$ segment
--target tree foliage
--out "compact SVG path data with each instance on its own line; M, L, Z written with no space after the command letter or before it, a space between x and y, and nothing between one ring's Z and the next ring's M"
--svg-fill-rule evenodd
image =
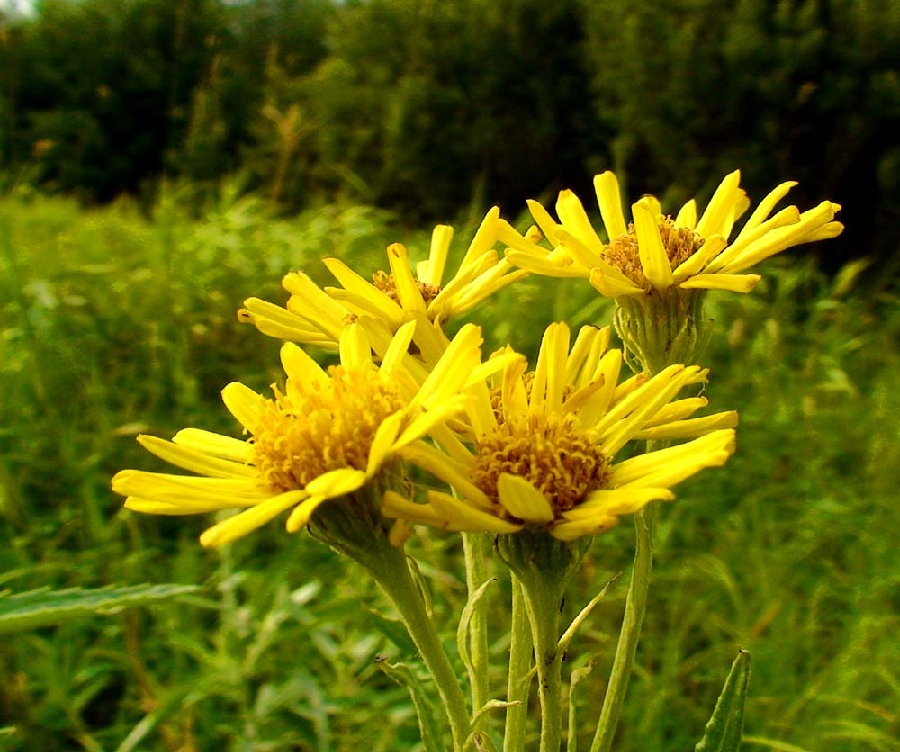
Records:
M102 201L149 186L162 174L213 186L226 174L241 173L244 184L293 209L339 195L400 211L412 222L451 219L472 204L499 203L511 214L519 213L525 200L567 186L589 195L591 174L610 167L622 170L632 195L667 189L672 201L712 189L724 173L740 166L750 193L758 197L782 179L797 179L796 201L807 206L826 196L843 203L848 232L831 252L891 256L900 242L900 47L900 6L888 0L739 0L729 5L707 0L453 0L246 0L45 0L34 17L0 19L0 167L8 176Z

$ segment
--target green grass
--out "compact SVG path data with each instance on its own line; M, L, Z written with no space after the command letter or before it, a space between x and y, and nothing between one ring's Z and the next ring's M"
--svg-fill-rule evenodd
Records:
M0 643L0 750L198 750L416 750L419 734L410 700L374 663L380 653L413 661L405 645L393 643L382 597L353 567L307 536L287 537L277 524L221 553L202 550L197 543L204 519L132 516L109 490L109 477L121 467L161 468L133 440L138 431L167 436L186 425L234 431L217 392L235 378L261 390L278 378L277 344L236 321L235 310L251 294L281 303L280 276L297 267L326 282L320 256L336 254L368 273L382 265L385 245L399 239L421 255L427 248L427 233L392 230L393 217L361 206L330 206L287 220L226 186L219 201L199 217L187 214L178 188L163 196L148 221L126 202L91 212L65 200L24 194L0 199L0 374L0 590L171 582L203 585L202 594L174 603L31 631ZM897 752L900 748L900 557L897 542L900 453L900 318L895 299L836 288L804 266L776 260L766 266L767 279L752 296L714 296L708 306L718 325L707 359L713 371L707 392L715 407L740 409L739 450L726 467L685 483L663 511L651 603L616 750L690 750L699 737L738 646L754 655L744 749ZM502 293L469 318L483 323L488 341L533 353L550 319L606 323L609 311L585 283L532 280ZM598 663L577 691L582 750L589 746L589 721L599 710L626 589L623 576L577 637L570 652L572 664ZM458 540L427 530L413 543L449 642L465 595ZM571 616L615 573L628 569L634 540L629 524L597 539L566 608ZM498 661L494 683L499 697L506 649L502 598L494 598L491 636Z

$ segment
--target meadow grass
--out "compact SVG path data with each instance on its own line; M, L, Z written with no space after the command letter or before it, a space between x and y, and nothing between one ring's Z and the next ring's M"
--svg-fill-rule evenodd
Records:
M337 255L367 273L383 266L386 244L403 240L421 257L427 250L427 233L392 229L394 217L362 206L327 206L292 219L276 217L265 204L226 185L218 202L191 216L179 187L164 193L147 220L128 202L89 212L68 200L21 194L0 199L0 289L3 323L0 339L0 589L174 582L203 584L200 597L29 632L0 643L0 751L370 750L418 750L416 717L406 692L378 669L376 656L415 661L414 653L376 589L357 570L307 535L289 537L275 524L221 552L201 550L197 542L204 520L132 515L109 490L110 475L124 467L162 469L133 440L138 432L169 436L184 425L234 432L217 392L236 378L261 391L279 378L278 343L237 322L234 311L251 295L283 303L280 275L298 267L324 283L323 255ZM754 655L744 748L818 752L900 751L900 554L898 548L900 314L894 300L818 276L807 263L770 261L766 280L752 296L713 296L709 308L718 325L705 364L712 368L707 393L716 409L740 409L739 450L726 466L683 484L663 512L650 605L616 750L689 750L698 739L738 646ZM468 318L483 324L489 347L507 343L533 355L547 322L565 318L575 325L608 322L610 311L586 283L531 279L502 293ZM627 577L620 578L569 650L571 667L597 664L575 692L580 748L586 749L603 694L622 611ZM425 530L412 541L449 645L465 592L458 539ZM634 542L630 524L597 538L565 608L570 617L616 573L628 570ZM496 693L501 696L506 646L504 583L499 583L491 607Z

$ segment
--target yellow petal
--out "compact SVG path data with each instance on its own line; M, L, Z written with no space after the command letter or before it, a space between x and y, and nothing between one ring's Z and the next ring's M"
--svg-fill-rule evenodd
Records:
M287 339L320 346L325 346L334 342L331 336L323 332L322 326L317 326L296 313L266 301L255 298L250 298L244 301L245 313L241 320L249 320L260 331L269 336L282 339Z
M551 522L554 517L552 506L542 493L523 477L507 473L501 473L498 480L498 489L500 504L514 517L531 523L544 524Z
M376 431L369 452L366 470L366 475L373 476L395 450L395 443L406 415L404 410L393 414L384 419Z
M746 196L739 186L740 180L740 171L736 170L724 178L714 193L707 207L696 226L696 232L703 237L719 234L727 238L730 233L732 224L736 218L736 208L744 203Z
M230 479L197 477L129 470L125 470L117 473L112 480L112 490L118 494L163 502L170 505L186 506L189 512L195 508L218 509L256 505L261 499L271 497L272 493L266 489L260 487L251 479ZM209 507L211 501L213 506Z
M391 339L387 348L381 356L381 368L382 372L389 374L400 364L407 358L410 344L418 325L418 319L413 319L400 327Z
M559 253L564 252L571 256L575 264L584 267L583 275L587 276L588 270L599 264L604 263L602 258L603 246L596 248L592 247L579 236L572 232L566 227L560 227L557 232L560 243L554 252Z
M297 532L308 524L314 511L323 503L329 500L341 497L354 492L363 487L369 478L367 474L351 468L344 468L325 473L309 483L304 491L308 496L292 512L286 523L286 530L290 533Z
M328 382L328 376L315 360L308 355L303 349L288 341L282 346L280 354L283 367L288 378L297 380L305 387L321 386Z
M327 258L322 261L332 274L347 292L354 294L368 301L380 314L384 318L399 326L403 319L403 309L385 293L374 286L339 260L334 258Z
M533 255L541 257L547 253L546 249L539 246L519 233L505 218L498 221L498 241L505 245L528 255Z
M614 173L608 171L595 177L593 181L603 222L607 232L607 236L610 241L627 233L627 227L624 217L618 183Z
M341 335L339 345L340 360L343 366L350 371L364 370L373 364L371 346L364 329L356 324L350 324Z
M648 382L617 403L598 424L596 429L602 438L604 449L609 455L613 455L632 438L635 432L643 428L644 424L653 417L655 413L671 400L686 385L705 381L706 372L695 366L686 367L679 364L675 364L658 373Z
M779 185L768 194L759 204L745 224L735 239L735 242L739 241L746 235L767 219L776 205L789 191L793 187L798 184L793 181L789 181Z
M430 505L413 502L392 491L388 490L383 494L381 512L386 518L401 518L414 523L420 523L440 527L448 522Z
M595 517L581 520L560 522L550 528L551 535L559 540L567 542L584 536L601 534L616 526L618 522L617 518L599 514Z
M545 412L559 413L562 407L563 393L566 386L566 362L568 354L570 335L569 327L564 322L558 322L548 326L543 337L537 361L531 395L531 407L541 409Z
M566 231L577 238L596 255L603 253L604 245L595 231L581 202L571 190L560 191L556 206L557 214Z
M398 453L403 458L434 475L452 487L470 503L483 509L489 509L493 506L490 498L474 484L464 472L466 468L461 467L460 463L453 461L437 449L421 442L417 442L401 448Z
M173 443L198 450L211 455L243 464L252 464L254 457L254 451L252 445L245 440L234 438L195 428L186 428L178 431L172 439Z
M734 451L734 437L735 433L733 429L723 429L700 437L690 442L635 457L613 466L610 476L610 483L621 489L655 487L670 487L695 474L704 468L722 465Z
M429 256L427 260L417 264L417 277L420 282L439 287L442 281L450 246L454 233L453 227L445 225L437 225L432 232Z
M589 280L592 286L605 296L613 299L633 295L641 294L646 291L638 286L619 271L619 270L607 264L598 266L590 270Z
M526 202L532 216L544 235L551 244L555 246L560 244L557 232L560 226L556 222L541 204L536 201L529 200Z
M697 205L695 199L691 199L682 206L677 215L674 223L676 227L694 230L697 223Z
M736 427L738 420L738 413L734 411L725 411L713 415L689 419L673 421L641 430L634 434L634 439L643 440L679 439L697 437L719 429Z
M228 503L222 500L187 497L177 500L161 500L154 498L145 498L137 496L129 496L124 503L124 508L138 513L165 516L183 516L194 515L226 510L239 507L252 506L245 504L240 505Z
M631 514L643 509L649 502L657 500L671 500L675 498L673 493L668 488L642 488L638 489L602 489L590 493L587 498L574 508L561 514L566 520L576 520L589 519L601 515L608 517Z
M510 273L512 266L507 259L503 259L492 268L482 273L470 282L453 300L452 309L453 314L459 314L467 312L480 302L499 290L528 276L527 270L521 270Z
M221 392L222 399L226 407L245 429L251 432L256 428L262 410L265 404L265 399L245 385L239 382L233 382L225 386Z
M175 444L156 437L143 435L136 437L140 444L151 453L172 464L195 473L215 478L228 478L239 479L256 477L256 470L252 466L215 457L199 450Z
M762 239L766 237L774 230L784 227L794 225L800 221L800 212L795 206L789 206L765 221L752 230L737 239L705 267L704 271L708 272L733 271L726 267L744 255L747 249L756 244Z
M425 314L416 313L412 315L417 324L413 337L413 342L419 350L419 358L406 358L403 362L405 368L416 375L416 380L421 384L426 380L428 375L441 359L449 346L450 342L437 319L432 323ZM419 360L426 365L420 379L414 366Z
M483 256L496 242L497 238L499 214L499 207L494 206L487 213L481 223L462 261L460 269L464 268Z
M393 446L393 450L431 434L436 427L445 423L453 418L463 414L469 399L463 395L458 395L446 399L440 404L434 406L429 410L422 412L416 416L396 439Z
M470 324L465 324L453 339L445 352L425 381L411 406L428 409L433 405L439 404L453 394L459 392L471 372L480 362L480 347L482 340L480 327Z
M587 275L587 271L581 264L575 265L570 255L553 254L541 249L543 256L527 254L515 249L506 251L506 256L510 263L524 270L544 276L564 278L582 278Z
M579 425L586 430L595 428L605 415L616 396L618 379L623 360L621 350L611 350L604 354L591 375L590 382L602 384L590 396L586 403L582 407L579 414Z
M658 215L654 214L647 199L644 198L632 206L635 230L638 242L638 249L644 275L649 283L657 290L663 291L669 288L673 283L672 271L666 250L659 233Z
M333 299L305 274L296 272L285 276L283 280L283 286L291 295L287 308L293 313L302 317L312 325L322 330L336 343L344 326L348 311L343 305Z
M305 490L311 496L317 496L325 498L334 498L347 495L356 491L363 487L370 477L368 473L350 468L342 468L337 470L326 472L309 482Z
M673 282L679 283L691 276L700 273L706 266L712 260L725 249L727 242L721 235L714 235L705 240L695 253L688 258L673 271Z
M482 511L466 503L447 494L435 491L429 491L426 496L430 504L440 516L447 520L449 528L458 531L481 531L502 534L517 532L523 525L512 523L487 512Z
M598 363L600 358L607 349L610 339L610 327L582 326L567 358L565 378L566 383L576 388L582 388L590 382L593 369Z
M750 245L736 258L722 270L731 273L738 273L787 248L809 242L812 235L824 225L833 219L837 205L825 200L813 209L802 213L798 222L769 232L758 241Z
M220 546L244 536L265 524L282 512L293 506L306 497L306 492L301 489L287 492L266 500L258 505L226 520L205 531L200 537L200 541L203 546Z
M688 418L698 410L708 406L708 400L704 397L691 397L672 401L660 409L645 425L645 427L651 427Z
M732 274L715 273L711 274L696 274L678 285L684 289L709 289L724 290L741 293L748 293L757 285L761 278L758 274Z
M396 291L402 308L408 311L426 311L426 305L410 269L408 250L402 244L394 243L388 247L387 252L392 275Z
M285 525L285 528L288 533L295 533L307 526L315 511L324 503L330 500L333 497L317 496L311 496L294 508Z

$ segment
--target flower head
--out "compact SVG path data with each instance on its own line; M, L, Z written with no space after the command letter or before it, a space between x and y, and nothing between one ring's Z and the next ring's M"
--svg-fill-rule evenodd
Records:
M153 514L184 515L236 508L245 510L209 529L200 537L203 545L220 545L247 534L287 510L292 510L286 525L290 533L305 527L320 504L371 488L376 480L383 479L402 447L415 447L434 429L463 410L466 399L460 392L471 379L486 371L480 362L480 332L472 324L462 328L433 370L420 384L404 366L415 323L401 326L376 366L369 341L363 329L352 324L340 335L340 363L325 371L297 346L288 342L282 349L282 361L287 377L283 392L273 386L274 396L267 399L239 382L229 384L222 392L224 404L250 435L247 441L192 428L179 431L171 442L151 436L139 436L140 443L153 454L200 477L126 470L113 477L113 490L127 496L126 508ZM380 500L370 493L377 516Z
M725 176L699 220L696 200L690 199L673 218L663 213L658 199L647 195L632 205L632 222L626 225L617 178L609 171L593 178L607 241L603 241L591 224L580 200L569 189L560 192L556 206L558 222L538 202L528 202L532 215L554 250L548 251L518 235L506 224L501 229L501 237L511 246L507 257L519 267L551 276L585 277L601 294L618 299L654 291L662 294L673 287L685 290L721 289L748 293L761 277L743 272L764 259L791 247L839 235L844 226L833 218L841 206L827 200L802 213L793 205L772 214L774 208L796 183L781 183L761 201L735 237L731 238L736 222L752 205L741 186L739 170Z
M558 539L567 540L604 531L616 525L618 515L631 514L653 500L674 498L670 487L708 466L721 465L733 451L736 414L730 411L700 418L690 417L707 402L702 397L675 399L683 387L704 382L707 372L695 366L672 365L652 378L642 374L617 383L623 357L618 350L606 351L609 329L582 328L570 350L570 332L566 324L553 324L546 330L534 372L526 373L523 361L511 361L492 378L493 388L479 383L467 411L470 434L468 442L444 427L433 434L444 451L426 445L401 449L403 455L451 485L461 498L437 491L427 492L427 503L417 503L389 490L384 496L383 514L455 530L513 533L528 527L542 527ZM616 455L632 439L694 439L687 443L616 462Z
M488 212L453 277L444 282L444 273L454 229L440 224L433 231L428 259L418 264L413 275L407 249L397 242L387 249L390 272L378 271L370 283L337 258L328 258L323 261L341 287L319 288L305 273L295 272L284 277L283 285L291 296L285 308L254 298L248 299L240 316L256 325L263 333L293 341L333 348L339 340L341 331L351 321L359 321L373 337L390 336L409 320L421 321L414 337L423 359L431 366L447 344L440 327L449 319L467 311L497 290L526 276L526 271L513 271L511 263L494 250L499 224L499 210L495 207Z

